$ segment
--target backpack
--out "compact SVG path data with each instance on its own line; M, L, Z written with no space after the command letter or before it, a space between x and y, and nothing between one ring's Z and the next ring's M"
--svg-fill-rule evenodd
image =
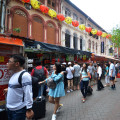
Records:
M34 72L33 77L37 77L38 78L38 82L42 81L46 79L44 72L44 67L41 68L43 69L38 69L34 68Z
M36 98L38 94L38 83L39 81L37 77L32 76L32 86L33 98ZM24 71L22 72L21 72L19 76L18 81L22 89L22 75L26 72L28 71ZM24 100L24 94L23 96L23 102Z

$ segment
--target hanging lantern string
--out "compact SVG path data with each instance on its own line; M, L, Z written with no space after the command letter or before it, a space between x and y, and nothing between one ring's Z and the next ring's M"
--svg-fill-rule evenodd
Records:
M106 32L102 32L103 33L102 35L97 33L97 31L100 31L96 29L96 31L93 32L92 30L93 36L95 33L97 36L102 36L103 38L105 37L107 38L110 39L113 36L111 34L108 34ZM79 24L79 22L77 23L78 25L73 25L74 27L77 27L79 25L79 27L81 30L85 30L85 28L87 28L86 26L83 26L84 24ZM55 11L57 15L58 15L57 13L56 10L50 8L50 7L46 6L44 3L41 2L40 0L35 0L37 1L40 2L40 5L45 5L49 10L52 10ZM70 25L74 20L72 20L72 22L71 22L71 20L66 22L66 23L68 22ZM21 0L23 2L23 5L26 2L24 0ZM65 20L62 21L66 21L66 18L68 19L67 17L65 17ZM30 0L30 4L32 0ZM57 16L55 16L56 18ZM107 35L109 35L108 37ZM86 31L86 32L88 32ZM50 16L50 15L49 15ZM64 15L63 15L64 16ZM52 17L53 18L53 17ZM58 19L58 18L57 18ZM69 18L70 19L70 18ZM71 18L72 19L72 18ZM91 31L90 31L91 32Z

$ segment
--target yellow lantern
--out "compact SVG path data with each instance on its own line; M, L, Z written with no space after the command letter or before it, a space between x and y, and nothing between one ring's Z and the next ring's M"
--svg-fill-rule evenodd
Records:
M58 16L57 15L56 11L52 9L49 9L48 14L50 17L51 15L51 18Z
M66 16L65 21L67 24L71 24L72 22L72 18L71 17L67 17Z
M37 0L31 0L31 4L34 9L39 9L40 7L40 2Z
M101 36L104 37L108 36L107 35L107 33L103 32Z
M92 29L91 33L94 35L97 34L97 29Z
M79 25L79 29L84 30L86 29L84 28L86 28L84 24L80 24L82 25Z

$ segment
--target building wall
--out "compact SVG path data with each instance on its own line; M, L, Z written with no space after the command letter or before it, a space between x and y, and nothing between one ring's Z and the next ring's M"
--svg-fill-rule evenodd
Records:
M7 8L10 12L11 13L7 15L6 24L7 28L6 33L12 33L12 34L21 36L26 37L37 40L38 41L54 44L55 44L59 45L60 43L61 36L60 34L61 26L59 22L56 18L52 19L51 17L46 14L41 13L41 11L40 10L30 9L32 10L27 10L23 4L23 3L17 0L12 0L8 3ZM60 5L59 0L57 0L56 3L56 7L55 7L57 12L60 12ZM21 30L21 32L19 33L15 32L14 29L15 28L20 28ZM45 5L47 4L47 0L44 1Z
M62 26L61 35L62 35L61 38L61 43L63 46L67 46L65 44L65 34L67 29L70 33L71 38L70 39L70 47L73 48L74 48L73 43L73 39L74 39L73 37L75 32L77 35L77 49L80 50L80 37L84 38L83 39L82 46L82 50L86 51L90 51L100 55L106 55L108 50L108 47L103 47L106 49L104 49L104 53L101 53L101 42L103 41L105 45L105 46L107 45L107 41L106 38L98 37L98 39L95 38L89 35L86 31L81 31L78 27L74 27L71 25L66 24L68 23L63 22ZM82 18L84 22L82 23L86 25L84 26L89 26L98 30L101 30L101 28L97 28L99 27L95 25L89 21L89 17L87 18L82 14L78 11L72 6L69 4L64 0L63 1L61 5L61 7L62 11L61 9L62 14L66 15L65 12L66 8L70 10L71 14L70 18L71 17L74 21L75 17L74 19L74 14L76 14L78 18L77 21L78 19L79 24L81 24L81 23L80 19ZM96 43L97 45L97 51L96 48ZM91 45L88 44L92 43L91 44Z

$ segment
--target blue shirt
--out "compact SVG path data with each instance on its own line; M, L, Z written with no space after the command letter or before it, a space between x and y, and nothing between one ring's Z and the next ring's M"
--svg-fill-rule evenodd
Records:
M81 73L82 75L83 81L88 81L89 79L89 77L85 78L83 77L88 76L88 73L87 73L83 70ZM88 68L87 71L87 72L89 72Z
M115 77L115 67L113 63L111 63L109 69L109 76L111 76L111 70L113 70L112 75L112 77Z

